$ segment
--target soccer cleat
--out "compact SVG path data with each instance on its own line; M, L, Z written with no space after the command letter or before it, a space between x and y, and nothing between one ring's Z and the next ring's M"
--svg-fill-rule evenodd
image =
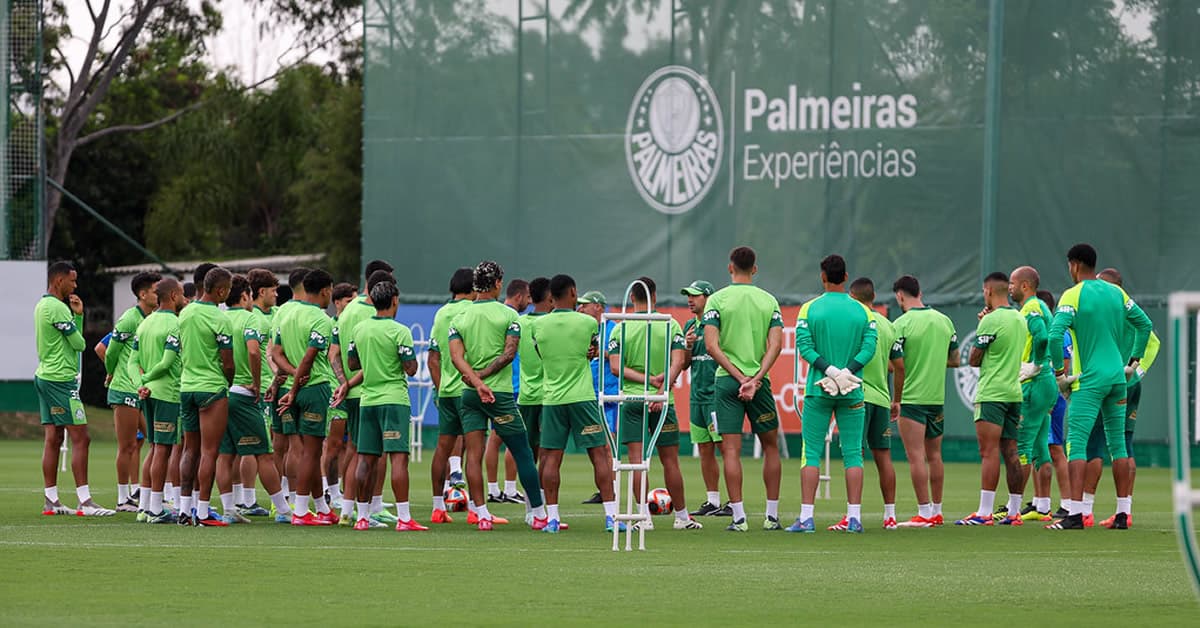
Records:
M517 504L524 504L526 500L525 496L519 492L511 494L501 493L501 499L504 503Z
M493 530L493 523L492 519L480 519L477 524L478 530L483 531L489 531Z
M476 512L469 512L467 521L468 525L475 525L479 523L480 519ZM505 525L510 522L505 518L491 515L491 520L494 525Z
M1046 529L1053 530L1081 530L1085 529L1083 515L1069 515L1066 518L1060 519L1049 525L1045 526Z
M1085 528L1089 528L1094 527L1094 513L1089 513L1082 516L1083 525Z
M548 522L548 518L539 518L533 517L530 525L532 530L536 531L540 531L546 526Z
M784 529L786 531L792 533L815 533L815 525L813 520L811 517L804 520L797 518L793 524Z
M342 527L352 527L356 522L352 515L340 515L338 525Z
M902 524L899 524L900 527L923 528L930 528L934 525L932 520L921 516L919 514L914 516L908 521Z
M1100 523L1104 528L1114 529L1119 529L1124 530L1132 527L1132 515L1127 513L1117 513Z
M605 516L605 532L612 533L615 525L620 532L625 532L627 528L625 521L618 524L612 516ZM562 529L566 529L565 524L562 524Z
M303 515L292 514L291 525L296 526L306 526L317 527L331 525L323 521L314 514L310 512L308 512Z
M446 524L453 523L453 519L449 515L445 509L433 509L431 516L431 524Z
M991 515L981 515L977 513L972 513L972 514L955 522L955 525L960 526L993 526L995 522Z
M221 518L216 516L214 512L210 511L207 517L203 519L196 519L194 525L201 527L228 527L229 524Z
M292 516L291 514L275 514L274 519L275 523L280 524L290 524Z
M556 519L549 519L546 523L540 531L546 533L557 534L560 530L560 522Z
M477 525L479 521L479 518L476 512L472 510L468 512L467 523L469 525Z
M782 529L777 517L765 516L764 521L762 526L763 530L768 531L776 531Z
M844 531L848 529L849 522L848 517L844 516L837 524L832 525L827 528L828 531Z
M461 472L455 472L450 474L449 479L450 484L454 487L465 490L467 486L465 481Z
M188 527L195 525L192 517L190 514L186 514L180 513L176 519L176 523L181 526Z
M1053 516L1056 519L1061 519L1065 518L1070 515L1068 510L1060 506L1054 513Z
M330 512L316 514L317 519L327 525L337 525L340 519L339 515L331 510Z
M727 502L716 512L711 516L729 517L733 517L733 512L730 504Z
M726 529L726 531L737 532L748 532L748 526L745 519L740 519L732 522Z
M271 513L257 503L238 507L239 512L244 515L250 517L265 517L270 516Z
M678 530L698 530L703 528L702 524L701 524L693 518L689 516L689 519L680 519L676 517L673 524L673 529Z
M647 519L642 521L638 521L634 523L634 530L654 531L655 527L652 519Z
M934 515L930 518L928 520L933 527L939 527L944 525L944 519L943 515L939 513Z
M994 521L998 521L1003 519L1008 516L1008 509L1007 505L1003 505L996 509L991 515L991 516Z
M883 530L895 530L899 527L897 522L894 517L887 517L883 522Z
M176 515L169 510L164 508L162 512L157 514L151 513L146 513L146 522L152 524L167 524L176 523L178 519Z
M76 511L67 507L59 502L51 503L45 500L42 514L46 516L63 515L72 515L76 514Z
M149 516L145 511L139 510L135 518L135 522L142 523L149 523Z
M120 504L115 508L116 512L138 512L138 506L136 502L131 501L127 501Z
M710 516L714 516L720 509L720 507L709 502L705 501L698 509L689 513L691 517Z
M487 503L506 503L506 502L502 493L494 495L489 493L487 499Z
M235 509L230 513L225 514L222 519L225 523L230 525L237 524L248 524L252 522Z
M1043 513L1035 509L1028 513L1022 513L1021 518L1025 521L1052 521L1051 513L1047 512Z
M593 496L588 499L580 503L584 504L602 504L603 501L599 492L595 492Z
M101 507L97 505L89 503L90 504L81 504L78 508L75 514L81 517L105 517L115 515L115 511Z
M862 525L859 519L855 518L849 518L846 531L853 534L862 534L864 530Z
M399 521L394 529L398 532L411 532L428 531L429 528L418 523L416 520L411 519L406 521Z
M996 522L996 525L1017 526L1022 526L1025 520L1019 515L1015 515L1013 516L1007 516L1001 520Z
M397 516L389 510L385 509L370 515L370 519L389 526L389 527L399 522Z
M370 529L370 523L369 519L359 519L353 524L353 529L357 531L365 531Z
M386 529L390 527L389 525L380 522L373 519L368 519L370 529Z

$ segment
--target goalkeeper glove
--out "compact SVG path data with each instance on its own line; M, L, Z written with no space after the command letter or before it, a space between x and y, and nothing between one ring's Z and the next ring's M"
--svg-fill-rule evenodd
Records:
M836 385L841 395L845 395L860 387L862 380L847 369L842 369L831 366L826 369L826 375L832 379Z
M832 396L837 396L839 392L837 385L832 378L827 376L821 379L817 382L818 386L824 390L828 394Z
M1073 375L1069 376L1064 373L1056 376L1056 380L1060 391L1064 394L1069 394L1073 383L1077 381L1079 376L1077 375Z
M1032 378L1039 374L1041 369L1040 365L1030 362L1024 362L1020 364L1019 376L1019 380L1024 381Z

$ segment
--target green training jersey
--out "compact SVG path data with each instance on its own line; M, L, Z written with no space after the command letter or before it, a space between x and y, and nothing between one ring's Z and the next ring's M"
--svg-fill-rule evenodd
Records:
M228 315L212 302L196 301L185 307L179 316L182 368L180 388L181 392L214 392L227 389L229 384L224 375L220 352L224 350L232 350L232 328Z
M511 336L519 338L521 334L519 316L515 310L493 299L476 301L455 317L448 328L448 339L457 339L463 342L466 360L477 373L503 354L506 339ZM482 381L495 393L513 393L512 368L511 362ZM461 379L455 368L455 379ZM450 355L443 355L446 360Z
M685 337L690 332L694 332L697 336L692 348L692 360L690 368L690 392L689 399L691 404L710 404L713 398L716 364L708 353L704 341L704 333L702 321L698 318L694 318L687 321L683 329Z
M761 366L766 350L767 335L771 327L783 327L782 316L777 300L771 294L751 284L732 284L714 293L708 300L703 320L704 325L718 333L719 345L731 363L746 376L754 376ZM729 375L723 367L717 367L716 377Z
M599 327L595 318L567 309L556 309L538 319L533 327L533 342L541 363L542 377L542 406L560 405L583 402L595 402L597 398L588 354L592 346L599 346Z
M893 323L877 311L871 309L870 314L876 326L876 350L871 359L863 369L861 377L863 381L864 401L877 406L889 407L891 403L888 377L890 360L900 357L902 353L896 343L897 337Z
M437 310L435 315L430 337L429 351L439 353L440 365L440 386L438 392L439 397L454 398L461 396L463 391L466 387L452 362L449 351L449 330L451 322L468 307L472 305L474 301L463 299L450 301Z
M173 311L159 310L144 319L137 329L131 348L132 352L128 375L142 387L149 388L152 398L171 403L178 403L180 398L180 380L182 372L180 319Z
M269 347L273 338L273 316L276 308L272 308L270 312L265 311L255 305L253 311L256 316L256 321L260 334L261 368L261 384L263 388L262 393L270 385L274 377L274 373L271 369Z
M905 373L901 402L907 404L944 405L947 361L950 351L958 348L957 335L952 322L947 316L928 307L914 308L903 314L894 322L898 357L903 357Z
M300 303L299 299L293 299L273 309L271 319L271 344L279 344L277 340L281 327L286 319L299 307ZM281 388L286 389L291 389L293 382L293 377L288 376ZM299 364L293 364L294 368Z
M82 335L82 316L75 316L66 303L54 296L47 294L42 297L36 305L34 315L36 344L39 361L35 376L45 381L64 382L75 380L79 372L79 353L85 349L85 341Z
M266 347L262 330L263 321L257 311L237 308L226 311L230 321L235 369L233 385L252 387L254 383L252 370L249 358L249 343L253 341L259 344L260 359L265 359L266 353Z
M980 376L975 395L975 402L1005 402L1020 403L1023 397L1019 379L1019 371L1028 330L1025 317L1012 307L1002 307L987 314L980 319L977 327L974 347L984 352L980 368Z
M318 306L312 303L302 301L290 312L284 316L275 341L282 346L287 360L298 369L309 347L317 349L317 354L312 364L308 381L305 387L327 384L334 385L334 376L328 357L328 352L333 329L332 319ZM295 384L289 377L288 388Z
M1026 300L1020 310L1020 314L1025 318L1027 333L1021 358L1022 362L1027 362L1035 364L1048 371L1051 369L1049 354L1048 333L1052 318L1049 308L1035 296Z
M817 382L825 377L824 372L829 366L848 369L852 372L860 372L876 353L877 327L868 308L843 292L827 292L801 306L797 316L796 327L796 353L810 365L804 396L833 398ZM861 387L845 395L848 399L862 398L864 391Z
M347 357L356 357L362 366L361 403L364 407L393 404L410 406L407 376L403 365L416 360L411 329L389 317L374 316L355 324L353 334L347 341Z
M522 405L541 405L543 401L542 368L541 358L536 349L534 339L536 335L535 324L548 313L542 312L532 312L519 318L522 332L518 352L520 361L519 376L519 388L518 403Z
M115 324L110 339L105 355L104 363L106 371L112 378L109 388L117 391L132 392L136 391L134 381L129 378L129 351L140 324L146 317L139 307L135 306L125 311Z
M376 313L375 307L367 302L367 297L360 297L355 299L345 307L341 315L334 320L332 343L339 346L343 363L343 373L348 382L358 372L350 368L348 348L354 337L354 330L361 322L373 318ZM358 398L362 395L361 387L353 387L347 394L347 398Z
M1142 358L1152 330L1152 324L1146 313L1120 288L1097 278L1080 282L1063 293L1050 330L1050 357L1056 371L1063 366L1062 348L1064 332L1072 332L1073 362L1079 365L1080 376L1078 382L1080 386L1106 386L1125 382L1124 366L1127 362L1120 345L1127 323L1134 328L1134 339L1129 358Z
M623 321L614 326L608 340L607 351L610 355L621 352L622 366L627 367L651 377L665 374L668 345L670 351L686 350L686 344L683 332L676 320L665 322ZM622 392L628 395L645 395L646 386L628 379L623 379ZM674 403L670 382L665 382L664 389L668 394L668 403ZM649 345L648 370L647 369L647 345ZM651 394L655 394L655 387L649 386Z

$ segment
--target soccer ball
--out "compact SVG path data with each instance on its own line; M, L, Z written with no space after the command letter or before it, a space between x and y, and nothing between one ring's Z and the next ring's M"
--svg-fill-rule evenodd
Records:
M656 488L649 493L647 497L647 504L649 512L654 515L667 514L672 512L672 502L670 494L668 490L664 488Z
M444 500L448 511L453 512L463 512L467 510L468 494L463 490L456 487L451 487L444 492Z

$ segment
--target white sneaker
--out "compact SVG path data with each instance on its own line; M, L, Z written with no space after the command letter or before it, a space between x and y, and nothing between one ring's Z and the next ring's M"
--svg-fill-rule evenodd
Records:
M676 530L697 530L703 528L702 524L694 519L690 517L686 520L677 518L674 519L673 528Z
M101 507L97 505L85 505L81 504L76 512L77 516L100 517L115 516L115 511Z

